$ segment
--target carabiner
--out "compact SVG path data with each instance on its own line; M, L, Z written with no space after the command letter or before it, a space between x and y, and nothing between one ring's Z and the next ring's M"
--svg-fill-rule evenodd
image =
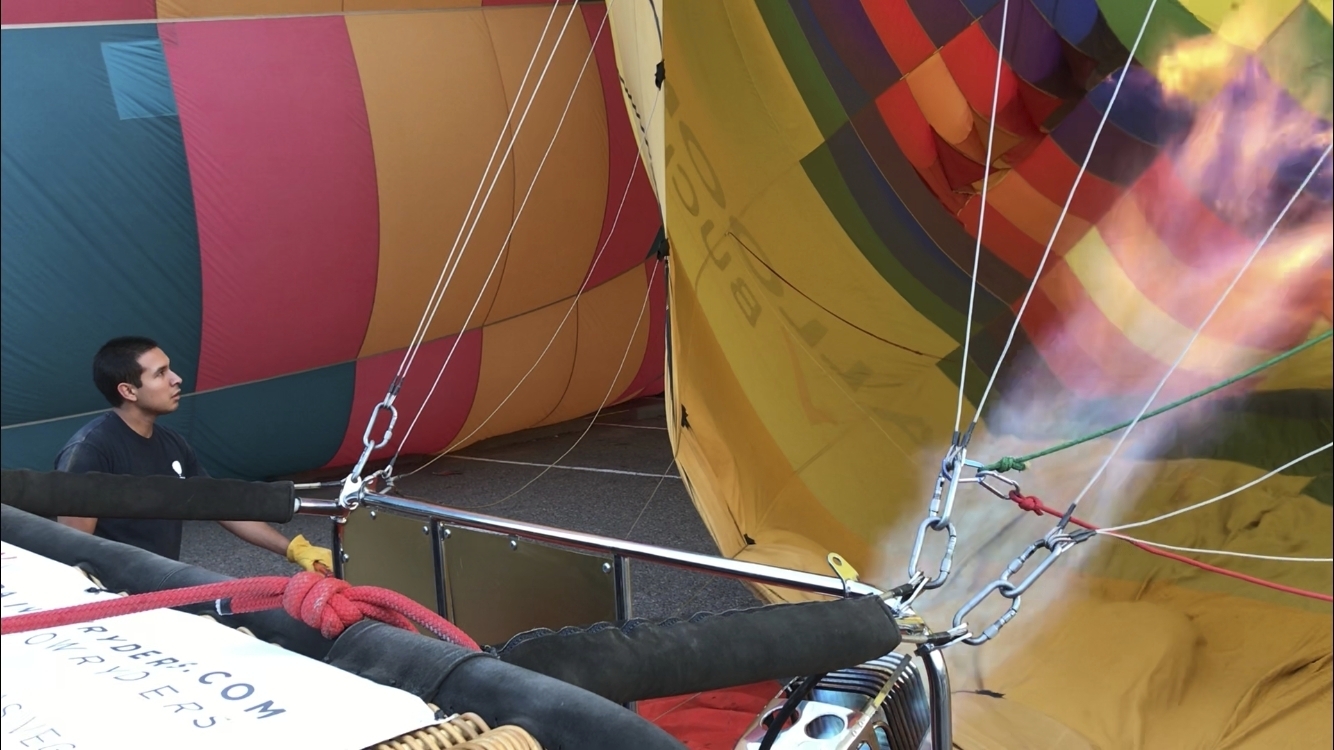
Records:
M397 419L398 413L392 402L392 398L387 398L376 405L368 422L363 435L363 446L371 450L377 450L385 446L392 437L392 431ZM379 442L372 442L371 433L380 410L387 410L391 416L382 438Z
M938 588L944 584L952 567L952 560L958 536L956 527L951 521L947 521L940 518L930 517L923 520L919 527L909 562L910 578L915 578L920 575L925 576L917 567L928 530L935 531L945 531L947 535L946 547L938 567L938 574L922 584L922 588L928 590Z

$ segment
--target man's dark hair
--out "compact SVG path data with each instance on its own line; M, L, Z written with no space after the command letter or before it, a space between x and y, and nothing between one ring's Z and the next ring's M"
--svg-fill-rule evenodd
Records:
M93 379L97 388L113 407L119 407L124 401L118 390L119 383L128 383L137 387L142 385L142 367L137 361L142 354L160 346L150 338L136 336L116 337L105 343L97 352L93 361Z

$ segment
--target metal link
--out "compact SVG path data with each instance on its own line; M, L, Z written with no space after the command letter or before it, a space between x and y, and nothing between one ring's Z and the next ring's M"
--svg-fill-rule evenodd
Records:
M1008 492L1003 492L990 485L987 480L994 479L1009 485L1014 492L1021 492L1020 485L1015 481L995 471L991 471L984 470L978 472L976 476L973 480L983 488L1002 499L1010 499Z
M924 580L905 601L905 605L910 604L922 591L935 589L944 585L952 568L952 561L958 537L957 529L951 519L952 512L959 485L972 480L961 480L959 475L966 462L966 449L956 442L943 458L930 503L928 515L920 524L914 542L908 566L908 574L911 581ZM918 567L928 531L946 532L947 536L945 549L937 567L937 574L929 579Z
M959 485L973 482L1000 498L1010 500L1013 493L1022 493L1018 483L967 458L966 443L961 443L957 436L942 462L926 517L919 525L908 564L909 582L897 590L908 592L901 598L889 604L897 611L906 611L922 592L943 586L951 571L958 533L951 517ZM942 639L941 646L962 642L976 647L994 638L1019 612L1023 595L1054 563L1064 552L1093 535L1086 531L1067 533L1058 525L1042 538L1032 543L1013 559L997 579L989 583L958 610L953 619L953 627L945 633L933 634L933 639ZM974 634L965 621L966 617L995 593L1010 601L1008 608L980 633ZM944 531L947 537L937 574L930 579L918 568L928 531ZM1018 583L1011 582L1041 549L1049 553ZM959 475L966 466L976 470L975 476L966 479ZM1009 491L998 489L991 481L1009 485Z
M942 461L928 509L928 517L932 518L940 516L941 501L947 487L951 473L950 457L953 455L953 448L950 454Z
M967 636L957 639L969 645L977 646L990 640L1010 621L1017 615L1021 604L1021 597L1017 595L1013 597L1008 597L1004 590L1009 584L1003 577L990 583L961 608L955 615L953 621L953 629L962 629ZM972 635L964 619L969 613L977 607L994 591L1000 591L1002 596L1012 599L1008 609L979 635Z
M393 404L394 396L387 396L385 400L377 404L373 410L363 435L363 451L348 478L359 477L366 464L374 451L385 446L392 437L392 431L398 416L397 411ZM391 416L380 441L376 442L372 440L371 433L378 415L383 410L387 410Z
M952 475L949 480L948 488L945 497L944 505L937 517L943 522L947 523L951 521L952 513L959 485L967 480L959 480L957 476Z
M374 451L387 445L392 437L392 432L397 420L398 414L394 404L397 388L393 387L388 395L374 407L363 434L363 450L358 460L344 481L338 500L340 506L349 512L359 506L362 495L367 485L379 477L389 478L392 468L388 467L363 479L360 475ZM370 437L380 411L389 411L389 420L382 437L377 443Z
M1053 528L1047 535L1031 544L1011 561L999 578L989 584L963 606L954 616L953 623L955 628L966 627L965 618L994 592L1011 601L1009 608L981 633L958 639L964 643L976 646L991 640L1019 611L1022 595L1048 570L1058 557L1077 544L1092 536L1092 532L1077 532L1070 535ZM1011 582L1011 578L1019 573L1038 551L1045 549L1050 553L1017 585Z
M1050 533L1042 539L1026 548L1007 568L1001 579L1007 582L1007 589L1002 592L1008 598L1020 596L1028 590L1038 578L1046 572L1060 555L1075 545L1077 541L1070 535L1062 533L1054 535ZM1009 584L1009 578L1018 573L1037 551L1045 548L1049 553L1025 579L1018 586Z
M393 405L393 397L388 397L376 405L369 420L363 435L363 447L369 451L384 447L392 437L392 431L398 416L397 410ZM387 410L390 415L389 422L381 439L378 443L372 441L371 434L380 410Z
M939 518L928 517L920 524L909 562L909 569L914 577L920 576L924 578L925 574L917 568L928 529L934 531L943 531L947 532L946 548L939 563L937 576L924 581L915 593L913 598L923 590L937 589L945 583L952 567L952 559L958 538L957 529L951 521L943 521ZM906 603L912 603L910 598Z

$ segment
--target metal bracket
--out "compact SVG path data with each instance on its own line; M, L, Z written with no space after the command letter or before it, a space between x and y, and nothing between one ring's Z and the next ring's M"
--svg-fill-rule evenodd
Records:
M827 556L827 562L833 570L835 574L843 583L845 596L850 595L850 584L855 583L859 581L859 575L855 568L840 555L831 551Z

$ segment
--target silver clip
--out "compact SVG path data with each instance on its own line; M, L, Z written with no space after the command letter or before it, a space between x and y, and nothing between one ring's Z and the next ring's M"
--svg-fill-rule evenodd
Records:
M964 618L995 591L1012 602L1007 610L990 625L979 634L960 639L965 643L976 646L989 641L1009 622L1016 616L1020 608L1021 597L1051 566L1061 554L1092 535L1065 534L1054 529L1046 535L1031 544L1010 562L1003 573L979 592L956 612L952 623L956 627L967 627ZM1050 554L1040 562L1034 570L1017 585L1012 583L1010 579L1019 573L1035 554L1042 549L1048 550Z

